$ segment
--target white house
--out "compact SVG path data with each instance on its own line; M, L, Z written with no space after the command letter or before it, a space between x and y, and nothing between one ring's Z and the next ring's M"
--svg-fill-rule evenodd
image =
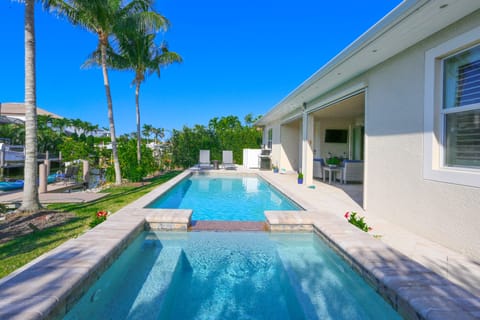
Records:
M264 144L272 148L272 162L289 171L303 171L306 185L312 183L314 158L325 158L330 154L363 161L363 207L370 214L377 215L434 241L475 258L480 258L480 0L408 0L403 2L299 86L269 111L256 125L264 128Z

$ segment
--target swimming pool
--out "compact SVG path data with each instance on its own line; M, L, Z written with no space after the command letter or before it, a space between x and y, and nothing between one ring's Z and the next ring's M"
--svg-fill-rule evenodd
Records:
M66 320L97 319L401 319L397 313L336 254L314 234L287 234L216 232L171 233L143 232L89 290L66 316Z
M172 189L150 204L147 208L184 209L193 209L192 220L251 221L265 221L264 210L303 210L300 207L262 179L255 175L242 176L238 175L227 176L219 175L193 175L183 180Z

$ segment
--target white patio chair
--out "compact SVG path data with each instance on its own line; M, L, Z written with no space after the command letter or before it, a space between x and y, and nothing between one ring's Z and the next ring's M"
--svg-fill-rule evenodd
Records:
M223 168L226 169L236 169L236 167L234 163L233 162L233 154L231 150L225 150L223 151L222 152L222 160Z
M202 169L206 169L211 168L210 157L210 150L200 150L199 161L198 167Z

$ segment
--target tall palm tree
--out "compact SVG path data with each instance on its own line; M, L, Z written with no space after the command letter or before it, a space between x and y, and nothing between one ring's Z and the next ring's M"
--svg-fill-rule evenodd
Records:
M38 211L41 207L39 199L37 184L37 128L36 95L35 50L34 10L34 0L25 0L25 24L24 26L25 46L25 115L26 119L25 124L25 154L24 177L24 189L22 203L18 211L23 212L33 212Z
M162 26L167 22L159 15L153 13L152 8L153 0L132 0L125 4L119 0L59 0L55 2L56 11L61 15L66 16L69 21L74 25L78 25L97 35L98 39L98 50L101 56L101 67L103 76L107 102L109 125L115 173L115 184L121 184L121 173L118 155L113 110L113 104L111 94L107 65L107 48L110 44L111 38L117 35L123 34L133 27L141 27L145 29L156 29ZM140 23L131 24L132 18Z
M132 82L135 86L136 119L137 145L137 159L139 164L141 160L141 147L140 104L139 100L140 94L140 85L146 80L146 76L155 73L160 77L160 71L161 67L177 62L183 62L179 54L169 51L165 42L158 46L155 42L156 33L147 33L141 28L135 28L128 32L118 35L118 54L109 48L108 53L108 62L113 68L121 70L130 70L136 73Z
M120 42L121 51L128 59L130 63L129 69L135 70L135 77L133 81L135 85L136 121L137 131L137 158L139 164L140 162L141 158L140 133L140 108L139 99L141 83L145 81L147 75L154 73L160 78L160 68L169 64L182 62L182 59L180 55L174 52L169 51L166 45L157 46L154 41L156 35L152 34L138 34L133 39L135 46L133 51L127 43L131 41Z

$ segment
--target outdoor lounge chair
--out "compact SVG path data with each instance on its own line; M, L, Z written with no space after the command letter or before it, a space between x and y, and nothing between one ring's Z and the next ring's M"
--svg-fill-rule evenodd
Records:
M201 169L205 168L209 168L211 167L210 158L210 150L200 150L199 161L198 167Z
M67 166L65 169L65 173L61 175L58 176L58 179L62 181L66 184L69 182L76 182L77 180L77 176L79 168L76 166Z
M223 151L222 152L222 160L223 168L226 169L236 169L236 167L234 163L233 162L233 154L231 150L225 150Z

